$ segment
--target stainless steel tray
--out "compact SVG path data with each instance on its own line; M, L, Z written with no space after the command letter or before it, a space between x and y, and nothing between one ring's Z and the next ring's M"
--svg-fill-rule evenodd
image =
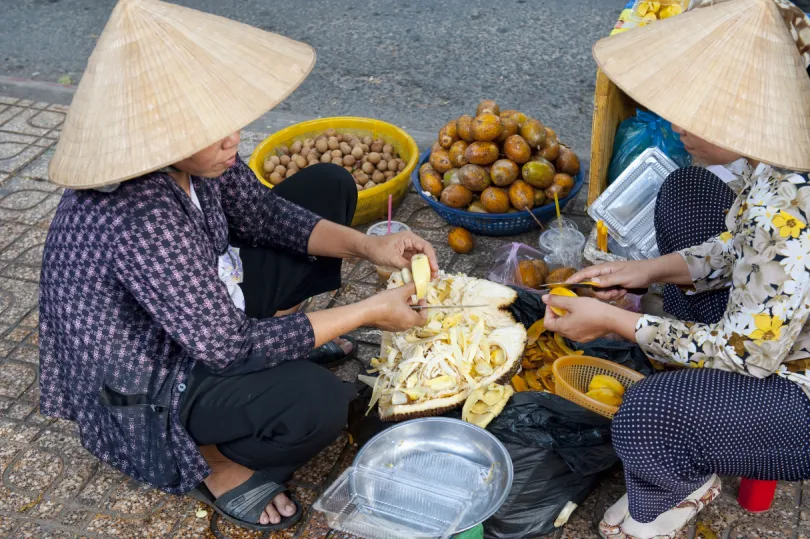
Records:
M631 258L639 259L659 257L654 225L654 214L657 195L660 188L666 178L677 169L677 165L659 149L654 147L646 150L633 161L629 166L588 209L589 214L595 221L602 220L607 225L610 235L618 244L632 252Z

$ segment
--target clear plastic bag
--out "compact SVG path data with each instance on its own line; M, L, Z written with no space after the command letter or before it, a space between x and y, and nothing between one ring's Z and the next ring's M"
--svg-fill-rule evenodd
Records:
M545 254L524 244L515 242L499 249L496 253L493 267L489 275L489 280L509 286L513 286L536 293L536 291L524 285L517 267L522 260L545 260ZM550 270L555 268L549 267Z
M646 111L638 110L636 115L624 120L617 130L613 148L613 154L608 173L608 184L612 183L639 155L649 148L657 147L682 168L691 165L691 156L686 150L679 136L673 131L670 123L653 113Z

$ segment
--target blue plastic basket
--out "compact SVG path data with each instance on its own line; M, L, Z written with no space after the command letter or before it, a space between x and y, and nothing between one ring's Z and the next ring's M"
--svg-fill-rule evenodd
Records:
M503 236L520 234L537 228L537 223L525 212L489 214L472 212L448 207L423 192L419 178L419 170L424 163L429 161L430 149L421 155L419 163L412 173L411 178L412 184L421 197L435 210L438 215L450 225L462 227L475 234L489 236ZM545 223L557 217L554 202L530 210L541 222ZM572 200L576 197L584 182L584 169L575 177L575 184L568 196L558 200L561 210Z

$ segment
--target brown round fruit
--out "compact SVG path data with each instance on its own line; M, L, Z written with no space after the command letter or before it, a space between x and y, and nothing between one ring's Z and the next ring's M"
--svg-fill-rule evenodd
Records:
M472 133L472 126L473 118L469 115L463 115L458 118L456 122L457 134L461 139L469 143L474 141Z
M522 127L525 122L527 121L528 117L523 113L513 109L509 109L501 112L501 116L506 118L510 118L518 124L518 128Z
M500 187L505 187L511 185L516 179L520 173L520 169L516 163L509 159L500 159L493 164L490 171L490 176L493 184Z
M469 145L465 152L465 156L468 163L485 166L494 163L498 158L500 153L497 145L492 142L474 142Z
M487 113L493 114L500 117L500 108L494 100L484 100L479 103L476 112L477 116L482 114Z
M542 275L540 269L534 264L532 260L521 260L518 265L516 279L519 283L528 288L535 289L539 289L543 282Z
M461 184L471 191L476 192L481 192L490 186L491 180L490 176L486 169L478 165L468 164L459 169L458 174L458 178Z
M282 175L277 172L272 172L269 177L270 182L274 185L277 185L283 182L284 176Z
M553 184L545 190L546 197L549 201L553 201L556 193L557 201L561 200L570 193L570 189L567 193L561 186L557 184Z
M450 122L439 130L439 136L438 140L440 145L445 149L449 149L459 138L457 131L456 122Z
M443 148L437 140L436 142L434 142L431 148L431 153L439 150Z
M545 284L549 271L548 267L544 261L539 259L536 259L531 262L537 267L541 274L541 284Z
M553 162L559 157L560 153L560 146L556 139L551 138L547 137L543 145L539 151L538 155L549 161Z
M429 193L438 199L441 195L442 191L444 188L441 175L432 169L427 169L420 177L420 184L423 190ZM375 171L374 174L375 175L380 171Z
M383 173L378 170L375 170L372 175L372 179L373 183L377 184L384 183L386 179Z
M519 128L516 122L509 118L505 118L501 118L502 129L501 133L497 139L497 142L502 143L509 137L517 134Z
M554 284L559 283L563 283L577 272L575 268L565 268L559 268L552 271L547 275L547 282Z
M449 155L451 163L455 168L459 168L467 164L467 160L465 154L468 145L467 141L459 140L452 145L449 150Z
M368 154L368 162L375 166L381 161L382 157L379 153L375 152L372 152Z
M531 148L524 138L519 135L513 135L508 137L504 143L504 154L510 159L519 165L521 165L529 161L531 157Z
M546 160L541 158L536 161L531 161L523 165L522 174L523 179L533 187L540 189L545 189L552 185L555 173L555 170L552 164Z
M561 145L560 150L560 154L556 161L556 166L558 171L575 177L580 171L580 162L578 156L573 151L566 147Z
M571 175L564 173L556 173L553 180L554 184L557 184L569 191L573 188L575 184L575 180Z
M519 210L531 210L535 205L535 190L529 184L522 180L517 180L509 187L508 196L513 207Z
M488 213L505 213L509 211L510 207L510 200L506 190L498 187L489 187L481 193L480 198L481 205L486 209Z
M542 147L546 139L546 133L545 128L539 120L532 118L527 120L521 128L520 133L521 135L532 148L535 149Z
M460 184L455 184L447 187L441 192L440 201L447 206L454 208L463 208L467 206L471 203L473 196L473 192Z
M356 160L353 155L349 154L350 155L345 155L343 158L343 162L345 166L352 167L356 164Z
M503 129L501 121L499 117L493 114L487 113L483 113L475 118L472 123L472 133L475 140L485 142L496 140L500 135Z
M458 227L453 227L448 234L448 244L456 253L463 254L470 252L474 246L474 240L472 234L464 228Z
M442 174L448 171L452 166L449 155L448 151L444 149L440 149L430 154L430 163L433 169Z
M270 173L274 170L276 165L269 159L266 159L263 164L263 168L264 172L269 173Z
M546 192L541 189L534 189L534 208L538 208L541 206L545 206L547 201L546 198Z

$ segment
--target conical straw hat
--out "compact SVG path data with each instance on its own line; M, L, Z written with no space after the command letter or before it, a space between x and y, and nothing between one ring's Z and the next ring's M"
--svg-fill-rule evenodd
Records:
M92 188L130 179L177 162L241 129L286 98L308 75L315 62L315 51L308 45L217 16L154 0L121 0L116 6L91 56L68 113L49 171L51 181L68 188Z
M773 165L797 171L810 171L810 78L790 31L772 0L730 0L723 3L698 9L596 42L593 53L599 66L612 81L635 101L689 132L724 149Z

